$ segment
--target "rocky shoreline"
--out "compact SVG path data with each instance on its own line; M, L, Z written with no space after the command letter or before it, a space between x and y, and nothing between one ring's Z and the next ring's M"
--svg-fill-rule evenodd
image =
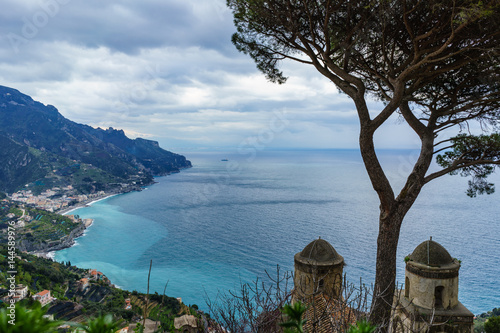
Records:
M51 252L61 250L65 248L69 248L75 244L75 239L83 235L86 228L83 222L69 234L56 241L47 242L39 241L33 242L25 240L20 241L17 246L19 250L40 256L45 257L50 257L48 254Z
M41 257L53 259L50 253L71 247L75 244L77 238L83 236L86 229L90 227L93 223L93 219L82 219L78 227L71 231L70 235L66 235L56 241L46 242L40 241L32 242L23 240L18 243L18 249ZM122 194L127 192L121 193L107 193L99 197L79 203L70 207L57 211L57 214L62 215L68 215L71 211L89 206L96 202L109 198L116 195Z
M47 242L39 240L35 241L22 240L17 244L18 250L53 260L53 255L50 253L71 247L76 243L75 239L84 235L85 230L93 224L93 219L83 219L78 227L72 230L70 234L64 236L58 240ZM120 191L116 191L104 193L104 194L78 203L69 207L56 211L57 214L62 215L71 215L69 213L77 209L87 207L99 201L118 195L136 191L142 191L143 188L139 186L132 186ZM156 183L154 180L149 185Z

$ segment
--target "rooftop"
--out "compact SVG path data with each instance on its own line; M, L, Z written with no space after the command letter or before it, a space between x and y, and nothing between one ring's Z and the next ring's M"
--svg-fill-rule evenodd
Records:
M425 241L418 245L413 252L409 257L413 261L424 265L438 267L453 264L454 260L448 252L443 246L436 242L431 239Z
M44 290L40 292L35 295L43 296L51 292L48 290Z
M344 260L342 256L338 254L334 248L330 243L325 240L318 238L307 245L301 252L296 254L295 259L301 262L309 264L320 265L335 265L343 263Z

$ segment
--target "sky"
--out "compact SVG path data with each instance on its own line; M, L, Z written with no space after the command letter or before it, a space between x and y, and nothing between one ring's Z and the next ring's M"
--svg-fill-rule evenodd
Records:
M357 148L359 124L353 103L346 95L340 94L333 84L308 65L290 62L282 63L282 69L289 80L282 85L268 82L250 57L238 52L231 42L231 36L235 31L231 13L223 0L2 0L0 4L0 84L16 89L45 104L54 105L67 119L97 127L123 129L130 138L141 137L158 141L163 148L179 152L202 149L237 149L248 147L263 149L296 148ZM376 146L382 148L418 148L418 139L401 120L393 117L376 135ZM368 106L375 112L383 107L379 102L371 101Z

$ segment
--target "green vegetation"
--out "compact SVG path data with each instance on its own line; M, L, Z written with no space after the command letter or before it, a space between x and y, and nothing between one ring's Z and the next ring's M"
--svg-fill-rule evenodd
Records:
M496 333L500 332L500 316L497 316L493 317L488 318L484 324L484 329L486 333Z
M30 189L36 196L45 190L55 187L62 187L71 185L76 189L76 193L80 193L87 194L116 187L117 183L128 182L127 180L120 177L114 176L107 172L90 164L81 163L77 163L73 160L59 156L46 152L37 151L36 149L30 148L30 151L38 152L38 157L44 170L44 176L28 183L26 189Z
M436 157L436 162L444 168L449 168L460 161L465 158L469 160L487 160L494 161L500 154L500 133L495 133L491 135L472 136L464 134L459 135L450 139L453 150L447 151ZM459 169L452 169L451 175L459 174L463 176L470 176L471 178L468 183L469 187L467 191L467 196L474 197L478 194L489 194L494 193L495 188L493 183L486 182L487 177L495 171L495 165L483 164L478 165L472 164Z
M127 178L118 177L89 164L75 162L74 160L45 151L41 151L32 147L23 146L0 135L0 144L2 147L2 152L0 152L0 161L4 161L4 165L0 167L6 177L0 177L0 188L8 192L14 192L20 189L30 189L36 195L55 186L63 186L72 185L80 193L93 193L97 191L108 189L110 184L115 184L123 182L128 182ZM11 167L27 164L22 167Z
M83 165L71 175L71 183L79 193L85 193L83 194L93 193L99 191L106 191L110 189L110 184L117 184L123 182L123 179L116 177L97 168L87 165Z
M478 316L478 318L488 318L494 316L500 316L500 308L494 308L493 310L489 311Z
M148 308L144 311L147 295L141 293L122 290L114 287L105 279L97 281L89 280L89 285L83 291L79 282L84 277L89 278L89 270L75 267L69 263L58 263L51 260L24 253L17 253L18 257L13 259L17 273L15 279L16 284L21 284L28 287L29 293L28 297L17 303L19 314L15 320L21 319L33 327L47 320L37 320L45 313L53 315L55 319L70 322L85 323L80 326L88 332L109 332L96 330L96 328L125 326L130 323L139 321L143 312L147 314L147 318L158 322L159 326L169 331L173 326L174 318L186 314L193 314L199 317L200 315L196 309L179 303L177 299L156 293L149 296ZM4 290L0 297L5 297L10 284L7 278L9 256L6 246L0 245L0 290ZM31 296L43 290L50 290L52 296L57 298L40 310L40 303L33 300ZM0 309L5 309L0 316L0 332L46 332L44 331L15 331L3 330L1 325L4 321L9 319L6 312L8 304L0 301ZM23 317L29 310L34 309L32 317ZM50 333L50 328L43 323L42 328ZM132 308L125 309L129 301Z
M286 304L280 311L285 315L288 320L278 324L284 328L284 333L301 333L308 332L303 328L307 320L304 320L303 317L306 311L307 311L307 307L299 301L292 304L294 305ZM356 321L356 325L351 325L346 333L372 333L376 330L376 326L372 325L366 320L361 320L357 322Z
M500 100L500 70L498 53L500 12L497 1L472 1L468 0L446 1L336 1L226 0L232 13L236 30L231 39L238 50L250 56L269 81L281 84L287 82L280 63L284 61L295 61L313 68L353 101L360 123L359 132L359 148L365 168L380 202L379 228L375 278L370 318L383 331L387 331L396 285L396 253L403 220L426 184L444 175L458 173L472 178L467 192L469 196L492 193L494 188L486 179L500 163L500 135L498 131ZM396 116L408 125L406 129L420 139L419 157L414 159L408 173L404 175L405 185L400 188L394 188L380 162L375 138L384 128ZM466 131L474 120L479 123L475 129L482 132L483 136L475 136ZM441 153L440 170L431 170L433 159ZM384 106L371 109L373 99L381 101ZM392 140L397 140L399 133L394 131ZM455 136L464 131L467 136Z
M347 333L371 333L375 331L376 330L376 326L371 325L368 321L358 321L355 326L353 325L350 327Z
M75 223L68 217L53 213L40 209L28 207L22 208L14 204L5 203L0 209L0 230L6 229L14 223L23 223L23 226L16 225L16 243L19 250L36 251L59 245L64 241L70 242L71 238L69 236L79 231L83 231L83 225L79 222ZM0 233L0 244L7 242L7 233Z
M62 321L53 321L43 317L46 313L46 309L42 309L39 305L35 305L28 309L21 305L16 305L13 316L10 310L5 308L0 310L0 332L9 333L47 333L56 332L57 327L61 325ZM15 325L11 324L15 322Z
M114 333L119 327L119 323L113 320L113 316L108 314L109 315L100 315L97 317L87 321L84 325L80 325L76 326L88 333Z
M8 87L0 86L0 104L4 105L0 112L0 147L0 190L12 193L28 184L35 194L53 186L72 184L79 193L92 193L112 187L119 189L121 183L139 186L149 184L153 181L153 176L164 175L192 165L185 157L160 148L157 142L138 138L133 140L128 138L122 130L94 128L90 126L75 123L65 118L53 107L34 102L30 97Z
M16 284L22 284L28 287L32 294L45 290L51 290L52 295L57 298L64 298L69 281L77 281L85 272L85 270L60 264L47 259L20 253L21 259L17 258L14 259L17 272L16 277ZM0 271L5 272L9 271L8 264L8 255L7 246L0 245ZM0 273L0 285L7 289L8 284L5 273Z
M306 306L299 301L294 303L293 305L286 304L281 311L288 317L288 321L283 322L278 325L285 328L284 333L304 333L304 327L303 327L306 322L302 317L307 310Z
M43 177L46 173L46 169L42 165L44 164L39 157L32 153L32 149L21 145L5 137L0 135L0 147L3 147L0 151L0 190L11 192L27 183L34 181L39 178Z
M474 333L480 333L484 332L489 333L491 332L500 332L500 308L495 308L490 311L480 314L474 321ZM489 332L485 329L487 325L489 330L497 328L494 330ZM490 324L486 325L486 322L488 322L491 320Z
M57 240L66 235L69 235L73 230L79 226L79 224L74 222L68 217L54 213L39 209L26 207L24 210L24 215L28 215L32 218L30 222L26 222L24 234L35 239L46 241ZM23 213L23 210L16 208L12 208L11 210L17 217L21 217Z

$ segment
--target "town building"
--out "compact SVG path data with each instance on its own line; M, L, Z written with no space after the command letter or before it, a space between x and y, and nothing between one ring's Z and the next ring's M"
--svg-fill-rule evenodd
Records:
M51 297L50 290L44 290L38 293L33 296L33 299L39 301L41 304L43 306L49 303L54 299Z
M295 272L294 279L295 291L294 298L305 302L310 298L322 293L327 294L331 297L339 297L341 290L344 258L338 254L332 245L325 240L320 238L309 243L301 252L295 254L294 259Z
M28 294L28 287L21 284L18 284L15 289L15 293L16 295L14 297L15 301L17 302L25 298Z
M78 287L78 291L83 292L90 286L88 278L81 278L77 283Z
M405 280L405 288L396 294L391 327L393 333L427 332L432 333L444 332L457 333L473 333L473 322L474 316L458 299L458 284L460 261L452 257L445 248L431 238L416 247L412 254L406 257Z
M90 278L91 280L98 281L103 279L104 278L105 278L104 274L102 272L98 271L95 269L91 269L89 270Z
M325 240L318 238L310 243L300 252L294 256L295 271L294 278L294 289L292 293L292 303L299 301L305 305L307 309L303 317L306 321L304 328L307 332L327 333L336 332L344 332L352 324L356 321L356 311L352 308L344 301L342 293L343 289L343 276L344 258L340 256L331 244Z
M24 284L17 284L15 288L13 293L9 293L8 289L5 290L7 295L2 298L2 302L10 303L12 299L14 302L18 302L27 297L28 293L28 287L23 285Z
M413 252L406 258L405 281L405 288L396 293L391 322L389 329L390 333L409 333L418 332L441 333L473 333L473 320L474 316L458 299L458 281L460 265L460 261L451 257L447 250L431 238L417 246ZM359 309L353 309L350 303L344 299L343 290L345 286L342 280L343 276L344 258L326 241L320 238L311 242L300 252L295 255L294 289L292 295L292 302L300 301L308 307L303 318L307 320L305 330L311 332L341 332L351 323L355 322L359 314Z

